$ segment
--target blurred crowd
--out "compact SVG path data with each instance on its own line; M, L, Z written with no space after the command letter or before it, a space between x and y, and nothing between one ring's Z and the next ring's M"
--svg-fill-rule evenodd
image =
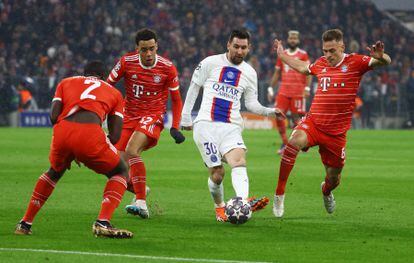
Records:
M79 74L86 60L101 59L111 68L122 54L134 49L134 35L138 28L148 27L156 30L159 36L159 54L170 58L177 66L180 73L181 85L184 95L194 69L198 62L208 55L224 52L229 31L236 27L246 27L252 34L252 48L249 61L258 72L260 86L267 86L274 69L275 56L272 52L272 42L275 37L286 39L287 30L293 29L301 31L301 47L309 52L312 61L321 55L321 35L327 28L339 28L344 30L347 52L365 52L366 46L380 40L385 42L386 51L393 59L392 65L386 69L370 74L363 81L360 91L362 127L373 127L372 117L398 117L413 121L413 106L409 102L414 96L414 33L409 31L377 10L373 4L367 1L347 0L320 1L314 0L231 0L227 1L211 0L196 1L188 0L165 1L145 0L140 1L108 0L75 0L71 1L55 0L0 0L0 114L36 108L47 109L56 83L64 77ZM32 96L29 100L38 103L25 106L22 100L22 90L28 90ZM261 102L266 103L264 92L260 92Z

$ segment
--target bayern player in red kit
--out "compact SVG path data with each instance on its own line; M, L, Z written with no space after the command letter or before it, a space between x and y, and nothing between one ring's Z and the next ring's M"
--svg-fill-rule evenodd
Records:
M284 213L284 207L285 187L290 173L294 165L298 152L314 146L319 145L319 152L326 171L326 176L321 188L325 207L328 213L333 213L335 209L335 201L332 192L340 183L341 172L345 162L346 134L351 125L352 116L355 105L355 100L361 79L364 73L377 67L391 64L391 58L384 51L384 44L379 41L367 48L370 52L370 56L357 54L344 54L345 47L342 32L338 29L331 29L322 34L322 47L324 55L311 64L288 56L284 52L281 41L275 40L274 47L280 59L292 68L305 75L315 75L318 80L318 86L309 112L299 123L294 130L283 153L280 164L279 177L274 200L273 212L276 217L282 217Z
M286 114L289 110L295 127L302 116L303 117L306 112L306 99L309 95L310 89L309 87L312 80L311 74L307 76L298 72L291 68L279 58L277 58L274 75L272 77L268 91L268 98L270 102L274 99L274 94L273 87L275 87L279 79L282 80L275 99L275 106ZM298 47L300 43L299 32L295 30L290 30L288 34L287 42L288 48L283 52L287 55L299 60L309 63L309 58L307 52ZM286 134L286 126L284 120L277 120L277 127L282 140L282 145L277 153L282 154L284 148L288 141Z
M178 129L180 124L182 104L179 88L178 74L176 69L172 62L167 59L157 55L158 44L157 43L157 35L152 30L146 29L142 29L137 32L135 40L136 44L136 50L121 57L121 58L112 70L107 80L109 84L114 84L124 77L126 94L125 101L125 115L124 124L120 141L115 145L118 150L127 153L125 157L128 161L130 182L135 193L135 201L126 207L127 212L145 219L149 217L149 213L146 201L146 171L144 163L141 157L143 151L150 149L156 145L164 125L163 117L166 111L168 96L170 93L172 100L172 108L173 116L172 125L170 132L176 143L181 143L186 139Z
M101 236L117 238L130 238L134 235L129 230L116 229L109 223L114 211L121 201L127 186L127 170L112 143L116 143L119 139L122 127L123 109L122 96L120 92L102 80L106 74L104 65L98 61L87 63L84 70L85 76L77 76L63 79L59 84L52 102L51 113L51 121L54 125L51 147L49 158L51 166L48 171L42 174L36 184L25 215L16 227L15 234L30 235L32 222L38 212L52 193L56 184L70 166L72 161L81 162L94 171L107 176L108 180L104 190L103 199L100 212L98 218L93 225L93 233L97 236ZM109 134L107 137L102 129L101 125L107 115Z

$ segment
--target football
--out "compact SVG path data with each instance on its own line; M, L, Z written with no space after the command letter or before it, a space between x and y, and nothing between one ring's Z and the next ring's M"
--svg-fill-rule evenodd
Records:
M225 213L227 217L229 222L233 224L243 224L247 222L251 217L252 213L250 204L244 199L240 197L232 197L226 204Z

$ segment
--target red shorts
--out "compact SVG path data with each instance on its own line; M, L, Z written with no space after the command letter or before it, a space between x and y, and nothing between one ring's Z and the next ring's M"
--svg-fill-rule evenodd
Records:
M143 116L138 119L130 120L124 122L120 140L119 140L115 146L119 151L124 151L132 135L136 131L138 131L145 134L148 138L148 144L145 148L145 150L149 149L157 145L161 132L164 128L163 121L163 115L153 115L151 116Z
M119 164L120 158L115 147L110 143L100 125L96 124L87 124L65 121L67 120L63 120L53 127L53 134L49 158L52 167L55 171L60 172L70 167L71 163L75 158L89 168L100 174L105 174L110 172Z
M293 97L288 97L281 94L278 94L276 98L275 105L275 107L280 108L278 109L282 110L285 114L289 109L291 113L296 114L305 114L306 112L306 100L303 96Z
M308 143L308 147L319 145L319 151L323 164L324 164L330 167L338 168L342 168L345 163L345 159L346 133L338 135L330 135L323 132L317 129L315 125L308 117L304 117L295 128L295 130L299 129L305 131L307 135Z

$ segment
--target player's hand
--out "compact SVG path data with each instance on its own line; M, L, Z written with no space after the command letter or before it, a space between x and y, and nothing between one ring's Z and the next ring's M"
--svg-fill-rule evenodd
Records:
M275 113L276 117L278 120L282 120L286 119L286 117L285 113L278 108L275 108Z
M170 128L170 134L173 139L174 137L175 143L179 144L185 141L185 137L184 136L178 129L174 128Z
M279 56L284 53L284 48L282 44L282 41L277 39L275 39L273 45L273 51Z
M368 46L366 49L370 52L370 56L378 60L381 60L383 58L384 52L384 43L380 41L377 41L374 45Z
M268 88L267 97L269 103L272 103L274 98L274 94L273 87L269 86Z
M181 129L184 130L189 131L193 129L193 127L191 126L182 126Z
M309 98L310 96L310 87L308 86L306 86L304 90L304 93L303 94L305 98Z

